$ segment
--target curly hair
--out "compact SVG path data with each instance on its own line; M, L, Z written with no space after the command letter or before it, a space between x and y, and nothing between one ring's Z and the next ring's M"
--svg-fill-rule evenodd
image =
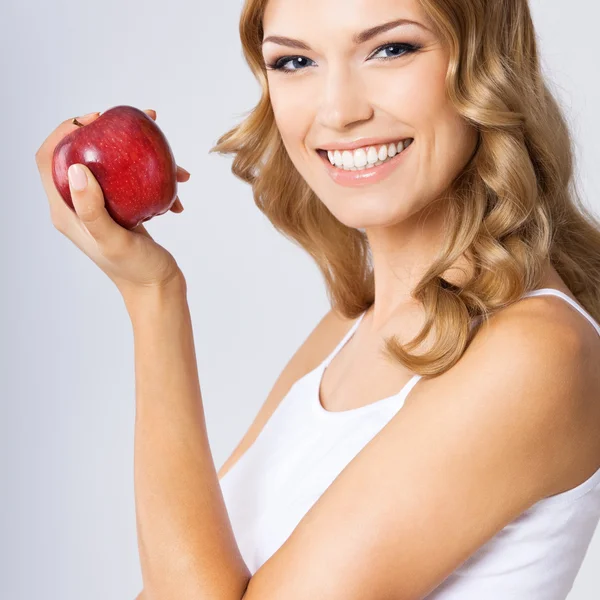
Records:
M421 331L404 346L393 335L385 340L385 355L424 377L439 375L454 365L463 354L477 329L497 311L518 300L526 292L540 286L548 259L583 307L600 322L600 221L581 201L574 179L574 141L559 103L553 95L541 71L534 28L527 0L418 0L433 23L450 56L446 78L446 93L456 112L477 129L479 140L472 158L439 198L448 208L446 236L438 256L413 290L413 298L423 306L426 318ZM329 302L336 311L348 318L356 318L374 303L374 276L368 240L363 230L347 227L336 219L307 184L289 158L276 125L261 48L263 34L262 22L267 0L245 0L239 27L244 57L263 89L259 102L238 125L220 137L210 152L234 155L232 174L251 185L255 203L278 231L312 255L325 280ZM442 277L461 256L468 256L474 268L459 288ZM434 341L427 352L418 355L415 351L432 332Z

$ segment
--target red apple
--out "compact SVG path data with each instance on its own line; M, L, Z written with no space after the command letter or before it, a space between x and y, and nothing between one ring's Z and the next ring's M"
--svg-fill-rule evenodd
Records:
M168 211L177 198L177 164L167 139L154 120L143 111L130 106L120 105L103 112L97 119L65 136L57 145L53 153L52 173L55 186L66 204L74 211L68 180L67 172L70 165L76 163L86 165L94 175L103 191L106 209L114 220L126 229L133 229L141 223Z

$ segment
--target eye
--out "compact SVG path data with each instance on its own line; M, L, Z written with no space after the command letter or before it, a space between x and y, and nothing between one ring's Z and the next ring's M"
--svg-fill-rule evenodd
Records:
M308 63L315 62L303 56L284 56L266 65L266 70L279 71L285 73L292 73L298 71L304 70ZM396 42L383 45L376 49L373 56L385 51L397 52L391 56L382 56L376 60L391 60L399 58L405 55L415 53L423 47L421 45L408 43L394 43ZM287 63L296 64L298 68L292 68L286 67Z
M375 55L381 52L390 51L394 52L394 50L401 52L398 54L393 54L392 56L388 56L380 57L381 60L389 60L397 58L402 56L406 54L410 54L414 53L420 49L420 46L408 43L389 43L379 48L375 51Z
M311 61L307 58L302 56L285 56L278 59L271 64L267 65L267 69L271 70L287 72L293 71L302 70L302 62ZM295 62L300 63L300 68L294 68L292 69L284 67L287 63L293 63Z

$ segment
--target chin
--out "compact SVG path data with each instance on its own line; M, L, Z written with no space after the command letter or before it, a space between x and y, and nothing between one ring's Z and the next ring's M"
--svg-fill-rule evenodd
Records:
M334 202L323 202L340 223L350 228L361 229L394 227L408 219L420 209L408 199L395 197L392 191L385 194L377 193L366 193L363 189L362 196L354 193L346 197L338 196Z

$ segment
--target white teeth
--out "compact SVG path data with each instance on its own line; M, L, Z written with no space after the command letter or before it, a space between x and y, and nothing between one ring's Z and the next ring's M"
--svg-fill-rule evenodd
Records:
M359 149L354 152L353 160L354 166L358 168L365 167L367 164L367 155L365 149Z
M378 149L372 146L365 148L360 148L352 152L347 150L342 152L338 150L332 151L326 151L331 164L345 170L360 170L381 164L387 160L402 152L413 140L409 138L396 143L391 143L387 145L383 145Z
M352 168L354 165L353 153L349 151L343 151L342 155L343 163L343 167L347 169Z
M367 158L369 165L373 165L378 162L379 159L377 150L373 147L369 147L368 151L367 152Z

